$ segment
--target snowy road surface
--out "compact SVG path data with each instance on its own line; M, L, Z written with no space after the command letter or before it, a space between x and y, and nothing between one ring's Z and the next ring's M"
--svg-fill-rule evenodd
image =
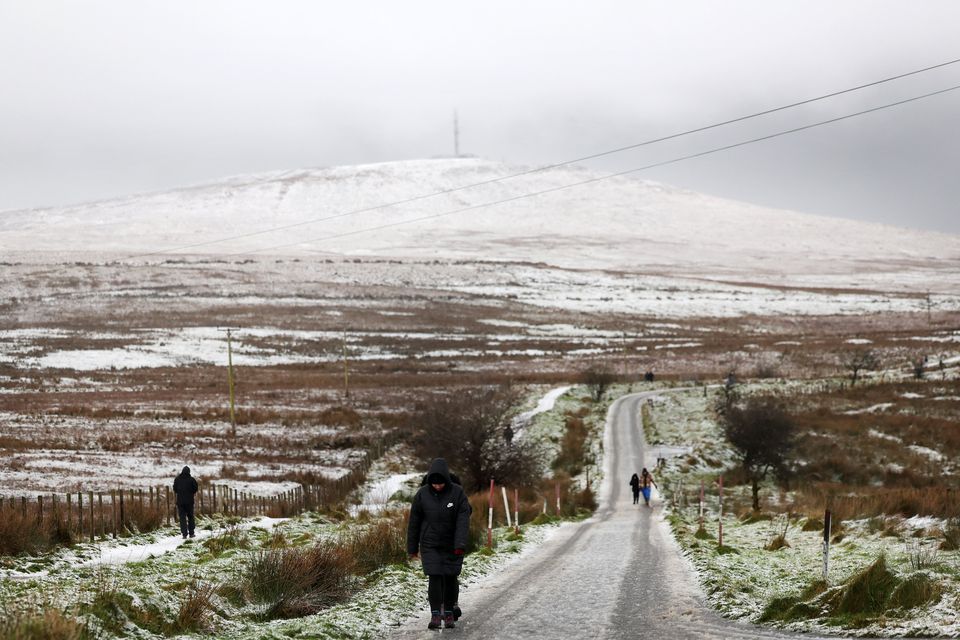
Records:
M654 392L621 397L611 408L605 440L605 477L596 514L589 521L563 527L543 545L503 570L499 575L462 591L460 601L464 616L456 628L442 633L477 638L608 639L654 638L659 640L686 639L813 637L788 634L724 620L706 608L693 575L659 517L660 501L655 492L652 508L633 505L628 483L631 474L655 461L646 454L639 414L641 403ZM422 616L407 623L389 637L401 639L435 637L436 632L426 630L428 616L426 610Z

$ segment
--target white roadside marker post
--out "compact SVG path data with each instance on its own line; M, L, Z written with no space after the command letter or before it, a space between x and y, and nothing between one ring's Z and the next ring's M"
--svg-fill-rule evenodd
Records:
M507 494L505 486L501 486L502 496L504 504L507 523L508 528L513 526L512 523L511 516Z
M487 545L489 549L492 549L492 545L493 539L492 535L493 515L494 489L494 479L491 477L490 484L490 488L488 502L488 538Z
M829 559L830 534L831 532L831 512L828 508L825 512L823 538L823 579L826 584L828 581Z

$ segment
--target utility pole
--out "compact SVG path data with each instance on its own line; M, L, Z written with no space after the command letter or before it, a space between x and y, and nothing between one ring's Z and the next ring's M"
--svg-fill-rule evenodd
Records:
M232 361L232 349L231 328L221 329L226 331L228 351L228 378L229 400L229 407L231 427L231 438L236 439L235 401L235 392L234 375Z
M350 397L349 386L348 361L346 331L344 328L342 339L342 355L343 363L344 385L344 395L347 399Z
M454 132L454 157L458 158L460 157L459 140L458 114L455 109L454 114L454 119L453 124Z
M926 307L928 324L932 324L931 305L932 307L931 299L931 295L929 289L926 294Z

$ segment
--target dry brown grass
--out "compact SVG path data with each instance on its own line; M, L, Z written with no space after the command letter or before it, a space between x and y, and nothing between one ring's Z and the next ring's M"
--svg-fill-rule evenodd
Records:
M408 515L404 514L384 519L379 519L367 526L357 530L341 542L350 559L352 570L358 576L370 576L380 568L393 564L402 564L407 559L406 546Z
M212 632L214 628L214 608L213 597L216 592L216 586L211 583L194 580L186 590L181 600L174 626L177 632Z
M352 571L352 559L345 549L329 543L322 543L309 548L286 548L259 552L252 559L246 572L246 588L253 601L269 605L265 617L269 619L300 617L314 613L348 597L353 586Z
M42 612L30 613L7 613L0 617L0 640L81 640L90 636L87 632L85 624L64 612L54 608L49 608Z
M850 494L851 487L844 485L800 487L790 509L814 517L821 517L825 508L830 508L835 521L889 515L911 517L916 515L943 518L960 518L960 490L941 486L935 486L922 489L910 488L868 488L858 487L854 495Z

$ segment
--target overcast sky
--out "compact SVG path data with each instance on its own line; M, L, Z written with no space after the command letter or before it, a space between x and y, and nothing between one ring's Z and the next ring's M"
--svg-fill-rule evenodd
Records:
M677 2L638 0L541 1L253 1L3 0L0 9L0 210L64 204L192 184L234 174L453 155L453 112L459 115L461 153L532 166L562 161L717 122L960 58L960 2L930 0ZM915 103L739 149L635 174L702 192L796 210L960 233L960 90ZM620 171L814 122L960 84L960 63L929 73L745 123L589 163L599 169Z

